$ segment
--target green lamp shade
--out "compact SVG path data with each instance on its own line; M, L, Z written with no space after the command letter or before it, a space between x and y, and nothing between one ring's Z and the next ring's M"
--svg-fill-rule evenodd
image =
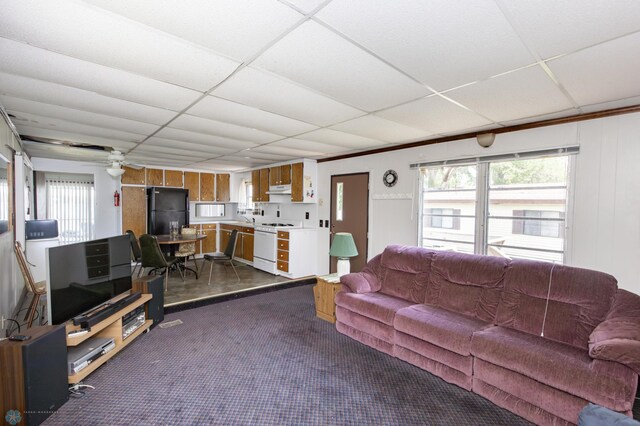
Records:
M348 233L336 233L334 235L329 254L334 257L344 258L353 257L358 255L358 253L352 234Z

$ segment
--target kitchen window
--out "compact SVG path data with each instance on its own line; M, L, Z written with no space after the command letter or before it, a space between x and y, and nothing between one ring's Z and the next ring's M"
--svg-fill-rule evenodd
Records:
M505 257L541 260L563 263L565 259L569 176L572 154L577 152L577 147L564 149L514 155L504 155L473 159L473 163L459 161L455 164L420 164L421 188L420 243L422 247Z

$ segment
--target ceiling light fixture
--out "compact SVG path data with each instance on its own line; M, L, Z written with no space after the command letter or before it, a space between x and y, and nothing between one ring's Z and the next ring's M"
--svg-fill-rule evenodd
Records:
M493 133L483 133L485 134L480 134L476 135L477 143L481 146L485 148L491 147L494 142L495 138L495 134Z
M115 178L124 174L125 170L121 168L121 166L119 162L115 161L113 162L112 162L111 166L106 169L107 173L113 177Z

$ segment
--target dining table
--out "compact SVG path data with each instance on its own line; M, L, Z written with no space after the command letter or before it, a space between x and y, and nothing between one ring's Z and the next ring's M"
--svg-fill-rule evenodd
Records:
M168 246L169 250L169 255L173 257L176 251L176 247L184 243L194 243L203 240L207 238L207 234L179 234L175 236L172 236L168 234L162 235L156 235L157 240L159 245L163 246L164 245ZM198 280L198 275L197 271L193 269L186 266L186 258L184 263L178 262L179 267L184 270L188 270L194 273Z

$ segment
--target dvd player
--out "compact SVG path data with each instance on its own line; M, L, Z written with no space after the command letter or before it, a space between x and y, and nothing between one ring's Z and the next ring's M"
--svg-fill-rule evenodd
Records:
M75 374L81 371L94 361L115 348L115 342L113 338L94 337L83 342L77 346L68 348L68 374L71 375Z

